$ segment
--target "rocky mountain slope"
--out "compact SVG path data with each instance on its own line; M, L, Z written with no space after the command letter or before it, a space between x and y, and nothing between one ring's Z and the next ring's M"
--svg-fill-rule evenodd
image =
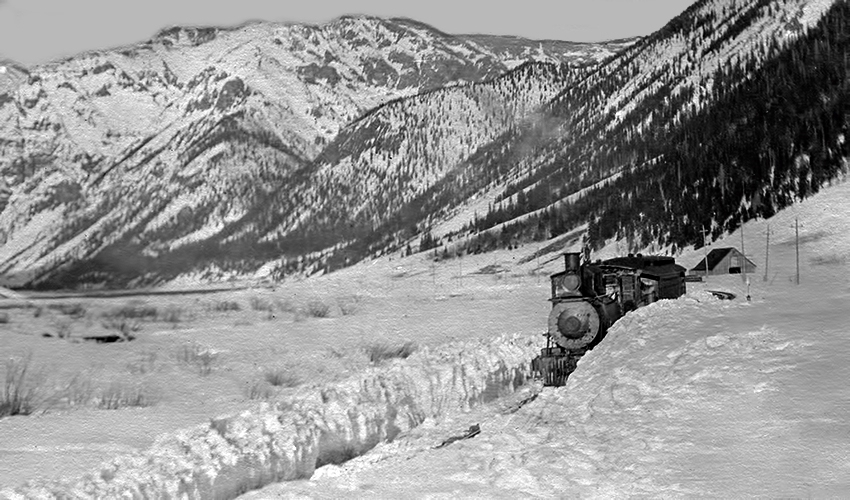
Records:
M298 219L280 218L278 251L296 247L298 255L327 248L334 249L314 256L313 261L330 268L361 258L407 247L410 251L444 245L443 255L512 246L523 241L550 239L589 224L594 230L584 240L593 248L610 238L623 238L631 249L677 247L696 243L694 230L681 230L688 220L675 221L685 205L691 221L698 218L714 229L713 236L734 228L744 212L737 200L762 196L768 187L753 184L735 198L723 197L724 207L716 211L714 193L693 194L698 203L688 202L683 178L702 186L733 183L746 165L721 156L731 146L730 137L717 132L746 109L740 106L719 114L714 110L729 107L728 102L757 101L770 95L768 88L752 86L754 81L769 81L764 72L785 58L803 62L804 47L819 45L819 53L846 50L840 38L825 33L818 24L829 11L829 18L842 19L839 7L828 1L773 0L745 1L699 1L661 30L597 66L571 72L561 83L563 88L529 113L509 112L515 119L497 126L460 107L463 122L452 123L452 104L468 89L446 89L453 96L436 105L433 97L417 96L390 103L368 118L352 123L326 151L345 150L344 154L318 158L309 177L320 176L324 187L340 182L333 195L316 195L305 185L306 209L297 212ZM670 162L682 147L698 150L710 142L716 162L731 162L724 169L701 169L706 160ZM842 120L841 99L832 99L839 78L822 80L822 95ZM766 134L788 135L765 117L757 117ZM793 75L784 75L789 91L810 83ZM523 76L519 68L502 80L534 81L533 71ZM828 142L836 143L840 127L832 122ZM836 174L831 167L816 175L820 183ZM838 58L830 71L846 71L846 62ZM271 214L292 214L292 210L275 210ZM509 104L499 103L499 109L510 110ZM755 117L739 119L744 126ZM651 195L661 185L661 197ZM448 142L451 155L443 153Z
M13 61L0 58L0 95L0 99L9 99L8 94L13 91L27 79L28 75L27 69L21 65Z
M517 168L534 173L499 191L500 207L470 225L478 231L493 228L475 247L550 237L587 224L586 243L593 248L612 238L621 239L630 250L665 248L673 252L686 245L702 245L700 227L706 227L714 239L751 217L768 217L797 198L803 198L846 169L847 148L844 141L848 123L846 2L816 1L699 2L658 33L629 49L591 76L586 87L571 89L551 103L552 114L563 118L558 139L550 143L553 159L524 158ZM605 88L612 80L626 82L610 91Z
M499 136L463 149L467 157L443 169L453 173L434 182L406 207L392 213L376 231L375 221L361 227L360 239L335 261L342 262L377 249L399 248L406 240L419 249L447 243L451 253L478 251L556 237L589 223L594 230L585 239L593 247L610 238L623 238L631 249L674 248L697 243L694 229L684 230L695 219L712 228L714 237L737 226L742 217L768 216L794 196L785 191L767 211L749 211L749 203L772 189L770 182L740 182L758 162L723 156L732 147L738 150L748 124L759 123L766 141L773 136L773 156L763 148L761 158L781 158L782 165L805 160L810 141L796 141L788 151L781 151L782 137L798 132L781 127L768 107L753 113L752 103L785 99L768 88L771 72L785 81L784 89L824 101L821 112L835 115L835 121L809 116L805 123L820 130L819 139L830 163L804 172L816 171L814 185L835 176L841 160L841 124L846 116L840 78L846 74L846 40L840 36L845 20L841 2L788 0L732 1L699 1L660 31L623 51L620 55L582 73L530 118L504 130ZM440 137L434 126L430 134L415 126L397 126L408 133L393 142L377 140L360 148L376 158L393 144L424 135ZM725 185L736 197L720 196L724 207L716 209L717 196L705 189L688 202L685 179L699 186ZM707 152L716 167L704 170L705 158L692 162L683 159L682 150ZM358 223L355 210L340 218L333 232L350 233L347 229ZM800 111L782 115L790 124L802 119L805 99L798 98ZM807 62L831 51L839 56L816 62L805 76ZM400 164L420 161L416 154L393 159ZM775 67L797 67L796 73L776 75ZM737 133L719 134L731 121L741 130ZM409 237L417 225L428 244ZM451 213L447 220L431 221L430 214ZM812 75L830 75L815 86ZM382 197L373 193L368 198L376 204ZM678 219L685 205L689 219ZM351 191L370 191L369 186L361 185ZM371 248L359 243L372 238ZM808 191L791 189L801 197ZM419 123L417 114L407 124ZM383 243L370 235L383 236ZM603 228L595 220L604 218Z
M5 167L6 178L13 178L11 206L0 215L0 233L7 243L0 251L0 271L32 286L70 286L82 283L139 284L186 276L217 279L230 275L281 276L327 270L388 252L432 249L445 256L552 239L555 246L579 241L594 248L615 237L631 249L676 249L698 243L696 227L708 227L714 238L752 216L767 217L790 201L814 191L846 168L846 2L827 0L701 0L660 30L597 64L574 67L558 63L571 52L569 43L535 42L538 60L504 71L533 48L515 46L521 41L477 36L450 37L413 21L346 17L330 27L281 27L325 52L273 73L301 49L283 36L257 36L265 23L232 30L167 30L149 43L116 54L132 59L138 53L189 54L204 47L217 62L178 71L160 54L173 76L152 83L165 106L152 124L133 118L134 133L113 138L78 132L72 142L54 140L67 129L50 120L36 71L17 92L16 105L0 108L28 139L6 138L4 146L16 159ZM78 146L95 140L116 146L109 160L80 153ZM287 49L263 60L258 40ZM201 73L166 97L168 87ZM402 75L418 75L418 84L409 87ZM373 55L383 49L389 53L380 65ZM115 75L115 64L97 73ZM358 55L355 63L334 54ZM76 164L52 161L71 156ZM98 81L87 92L101 93ZM287 92L302 96L295 105ZM779 92L770 81L783 82Z
M9 284L35 283L54 276L63 268L63 285L78 281L84 273L89 281L140 279L138 266L125 267L137 257L156 258L165 251L225 233L233 223L265 205L270 196L287 197L291 174L311 162L341 128L375 107L392 100L449 86L489 80L520 64L524 57L577 63L605 56L630 41L608 45L576 45L499 38L447 35L419 22L346 16L323 26L253 23L235 28L171 28L138 45L88 53L30 69L25 81L5 82L0 105L0 190L9 201L0 214L0 273ZM66 265L83 262L83 268L69 273ZM173 264L174 273L184 269L183 264Z

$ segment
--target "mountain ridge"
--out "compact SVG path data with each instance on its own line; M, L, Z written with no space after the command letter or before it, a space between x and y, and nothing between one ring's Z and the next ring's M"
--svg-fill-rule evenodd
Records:
M487 211L496 213L502 224L528 212L540 210L600 182L608 182L634 166L639 151L617 148L613 157L601 140L614 144L622 141L618 134L629 141L659 127L649 126L653 119L671 127L715 101L714 78L721 69L733 66L749 58L757 64L806 33L831 6L832 2L707 2L698 2L663 29L627 49L620 55L589 71L585 79L585 91L580 84L565 87L562 95L554 98L547 113L551 118L491 144L470 157L467 178L485 178L487 171L497 165L504 175L517 177L512 183L505 185L496 182L491 189L482 184L472 190L491 200ZM576 226L562 227L566 219L554 220L549 214L529 235L507 230L498 246L512 246L518 242L563 234ZM451 243L453 237L469 238L469 228L483 229L474 210L459 210L466 215L467 229L444 234L435 244L450 246L461 252L492 247L494 238L484 234L485 244L471 244L462 249ZM550 138L534 154L537 159L521 154L513 161L514 149L537 136ZM676 40L680 33L699 35L675 42L685 59L658 56L661 52L669 55L669 40ZM421 211L429 214L449 209L456 212L465 202L456 200L442 205L427 205ZM425 219L415 217L394 227L416 224L420 226L407 245L415 248ZM398 236L388 249L399 249L409 235ZM606 70L606 64L627 76L617 81L616 74ZM727 92L740 83L726 78ZM595 165L595 171L575 170L581 165ZM643 68L633 63L644 52ZM332 260L337 264L351 259L351 255ZM593 119L592 106L601 106ZM492 205L506 203L505 211ZM354 254L365 255L366 249L360 248ZM697 61L696 73L689 69ZM569 202L557 211L568 210ZM508 204L513 215L506 216ZM452 198L453 188L445 192ZM599 164L601 158L609 165Z
M344 125L386 101L452 85L495 78L514 63L487 52L483 47L455 38L435 38L434 29L415 29L376 18L346 17L322 26L252 23L228 29L171 27L140 44L86 53L29 69L28 78L0 108L0 170L9 202L0 215L0 272L20 283L43 278L77 260L94 258L119 240L146 241L139 251L152 256L176 242L194 241L225 230L276 191L285 190L291 174L313 159ZM202 183L190 179L200 175L206 177Z
M408 39L395 39L412 27L360 18L341 19L328 42L316 28L295 27L296 39L256 36L269 26L250 24L251 37L290 53L300 43L305 54L291 80L329 101L349 94L348 106L295 111L280 104L266 68L282 67L282 57L262 53L247 65L201 65L190 82L183 67L140 83L181 96L170 104L162 133L124 138L107 167L91 159L71 167L51 165L48 152L56 124L25 117L45 99L35 82L17 96L32 139L22 147L33 161L5 168L20 179L11 189L25 204L0 213L0 236L15 243L0 249L0 272L38 271L20 279L30 286L64 287L85 283L130 286L189 276L207 280L249 276L272 278L329 271L373 256L433 249L438 258L545 240L596 247L612 237L627 240L628 249L661 249L670 253L693 241L694 235L677 229L668 176L731 188L742 178L731 157L718 160L725 167L693 172L683 162L669 163L680 148L697 149L694 125L725 106L770 64L815 43L823 50L844 50L839 39L812 40L823 19L834 19L840 2L789 0L699 0L659 31L594 64L571 66L551 61L552 55L505 70L517 54L494 55L477 44L439 38L426 53L416 44L433 38L438 30L417 31ZM185 32L165 29L160 53L172 58L184 51L217 48L240 33ZM687 208L690 219L710 213L714 231L732 229L748 208L731 206L712 212L701 202ZM410 59L352 62L351 54L363 49L372 54L381 47L408 47ZM93 74L115 76L134 91L141 87L133 73L100 64L88 69ZM407 65L421 78L415 91L390 96L389 87L409 89L400 72ZM640 174L662 186L663 207L640 202L656 188L641 184ZM78 179L105 179L110 189L61 180L76 167ZM73 214L75 220L57 230L46 223L46 214ZM118 90L96 79L87 92L105 99ZM809 85L800 71L779 73L791 85ZM349 47L344 60L334 60L334 43ZM836 128L819 115L804 122ZM431 88L433 74L454 78ZM444 67L434 66L435 53L447 53ZM841 113L841 101L817 113ZM825 96L842 96L829 86ZM721 151L728 143L712 143ZM678 142L664 146L669 136Z

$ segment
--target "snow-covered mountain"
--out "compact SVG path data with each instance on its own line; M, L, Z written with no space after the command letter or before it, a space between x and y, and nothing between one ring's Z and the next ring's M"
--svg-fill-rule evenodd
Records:
M593 43L587 43L552 40L535 41L520 37L485 35L476 34L459 36L465 40L485 47L500 59L507 61L511 61L511 65L518 65L531 60L542 62L594 63L603 61L613 54L621 51L637 42L641 37L636 37Z
M807 153L808 144L798 143L786 151L779 147L780 137L800 134L785 126L819 129L829 133L821 140L832 147L823 162L814 162L815 186L831 178L841 163L841 124L829 123L829 116L844 116L839 76L812 81L808 75L839 75L846 70L847 60L822 54L842 54L848 42L841 35L842 4L828 1L699 1L662 29L599 65L567 72L555 94L540 93L531 112L512 111L513 104L491 99L492 94L477 98L477 107L496 107L512 117L496 124L476 107L459 105L472 90L455 86L440 93L398 100L349 125L311 168L326 186L340 185L330 197L304 188L305 210L276 210L270 215L281 216L277 234L307 226L278 247L314 250L346 244L321 257L323 265L336 265L410 245L410 249L447 245L442 252L463 253L512 246L521 241L550 239L591 223L586 239L592 248L613 237L624 239L630 248L675 248L695 242L694 219L712 227L715 238L744 218L766 216L807 191L787 183L773 186L763 174L769 171L785 177L788 166ZM762 123L759 158L744 158L736 153L755 150L743 144L752 122ZM520 67L498 81L519 83L516 90L537 80L536 72ZM812 112L806 103L814 95L823 95L824 109ZM701 151L714 157L710 166L705 158L684 157ZM514 90L518 107L526 98L526 92ZM662 197L647 195L661 186ZM807 63L822 69L806 71ZM749 174L744 164L755 166Z
M575 44L470 35L450 36L414 21L346 17L323 27L254 23L235 29L174 28L139 46L89 54L36 69L0 111L4 142L0 167L11 188L10 204L0 216L0 271L14 282L55 287L104 282L120 285L157 282L181 275L211 278L257 273L271 276L336 268L370 256L444 246L442 255L483 251L527 241L575 237L574 229L585 227L584 241L593 249L616 237L630 247L672 251L695 242L702 224L716 237L751 217L764 217L815 190L844 167L847 94L840 77L847 72L846 37L842 31L845 3L829 0L701 0L647 38L598 46L583 55L623 47L619 54L580 68L559 63L566 58L576 61ZM539 59L509 69L527 55Z
M12 101L12 94L19 86L25 82L28 76L28 72L26 68L10 60L0 59L0 107L6 102ZM12 191L7 185L5 179L0 175L0 214L5 208ZM0 137L0 145L4 139Z
M0 96L7 96L0 99L9 99L8 94L12 92L26 80L28 76L28 70L23 66L13 61L0 58Z
M309 244L302 251L319 250L344 238L358 238L363 227L378 228L400 212L409 213L416 222L438 218L439 214L418 210L419 198L436 185L450 181L454 189L460 192L477 180L455 175L454 168L479 146L495 140L527 120L536 119L540 107L558 93L566 83L579 77L585 69L545 63L528 63L496 79L472 85L450 87L395 101L375 110L344 129L311 165L290 198L274 198L275 207L268 215L291 214L288 218L275 220L272 226L257 225L266 238L287 238L294 233L296 238Z
M492 79L522 62L523 58L578 63L607 56L629 42L593 45L565 44L493 37L453 36L405 19L388 20L347 16L322 26L252 23L231 29L177 27L164 30L147 42L122 48L91 52L30 69L26 82L19 82L22 71L6 71L16 79L0 102L0 176L8 187L10 204L0 215L0 272L17 284L50 274L64 263L93 258L105 276L139 277L140 268L124 268L132 255L156 258L161 252L223 232L231 223L262 207L272 193L286 197L290 174L310 162L341 128L374 107L398 98L445 87ZM186 262L172 264L178 272Z

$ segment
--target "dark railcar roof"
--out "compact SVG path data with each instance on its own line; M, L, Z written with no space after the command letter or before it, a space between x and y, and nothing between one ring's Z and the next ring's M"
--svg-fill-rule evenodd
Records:
M638 256L618 257L602 261L600 265L603 267L614 267L638 270L642 271L642 275L652 278L659 279L672 276L678 276L685 273L686 268L675 263L674 257L658 256L648 256L636 255Z

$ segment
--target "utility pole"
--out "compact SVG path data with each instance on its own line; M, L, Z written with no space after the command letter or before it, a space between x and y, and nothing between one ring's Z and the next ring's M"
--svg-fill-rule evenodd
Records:
M742 220L741 231L741 246L742 260L741 264L742 276L742 280L745 284L747 281L747 276L746 267L747 261L745 252L744 239L744 224Z
M540 246L538 246L536 259L537 265L536 273L537 281L538 285L540 282Z
M770 234L769 223L767 226L766 239L765 262L765 273L763 279L764 283L768 281L768 276L769 254L769 240Z
M798 218L795 218L795 237L796 259L796 284L799 285L800 281L799 253L799 227Z
M436 275L436 270L435 261L431 260L431 270L433 289L433 293L435 299L436 297L437 286Z
M708 280L709 270L708 265L707 252L707 248L705 230L704 226L700 229L702 229L704 256L705 269L706 283Z
M459 250L456 250L457 252L458 261L459 265L459 285L461 289L463 287L463 283L462 278L463 280L462 259L462 255L461 255Z

